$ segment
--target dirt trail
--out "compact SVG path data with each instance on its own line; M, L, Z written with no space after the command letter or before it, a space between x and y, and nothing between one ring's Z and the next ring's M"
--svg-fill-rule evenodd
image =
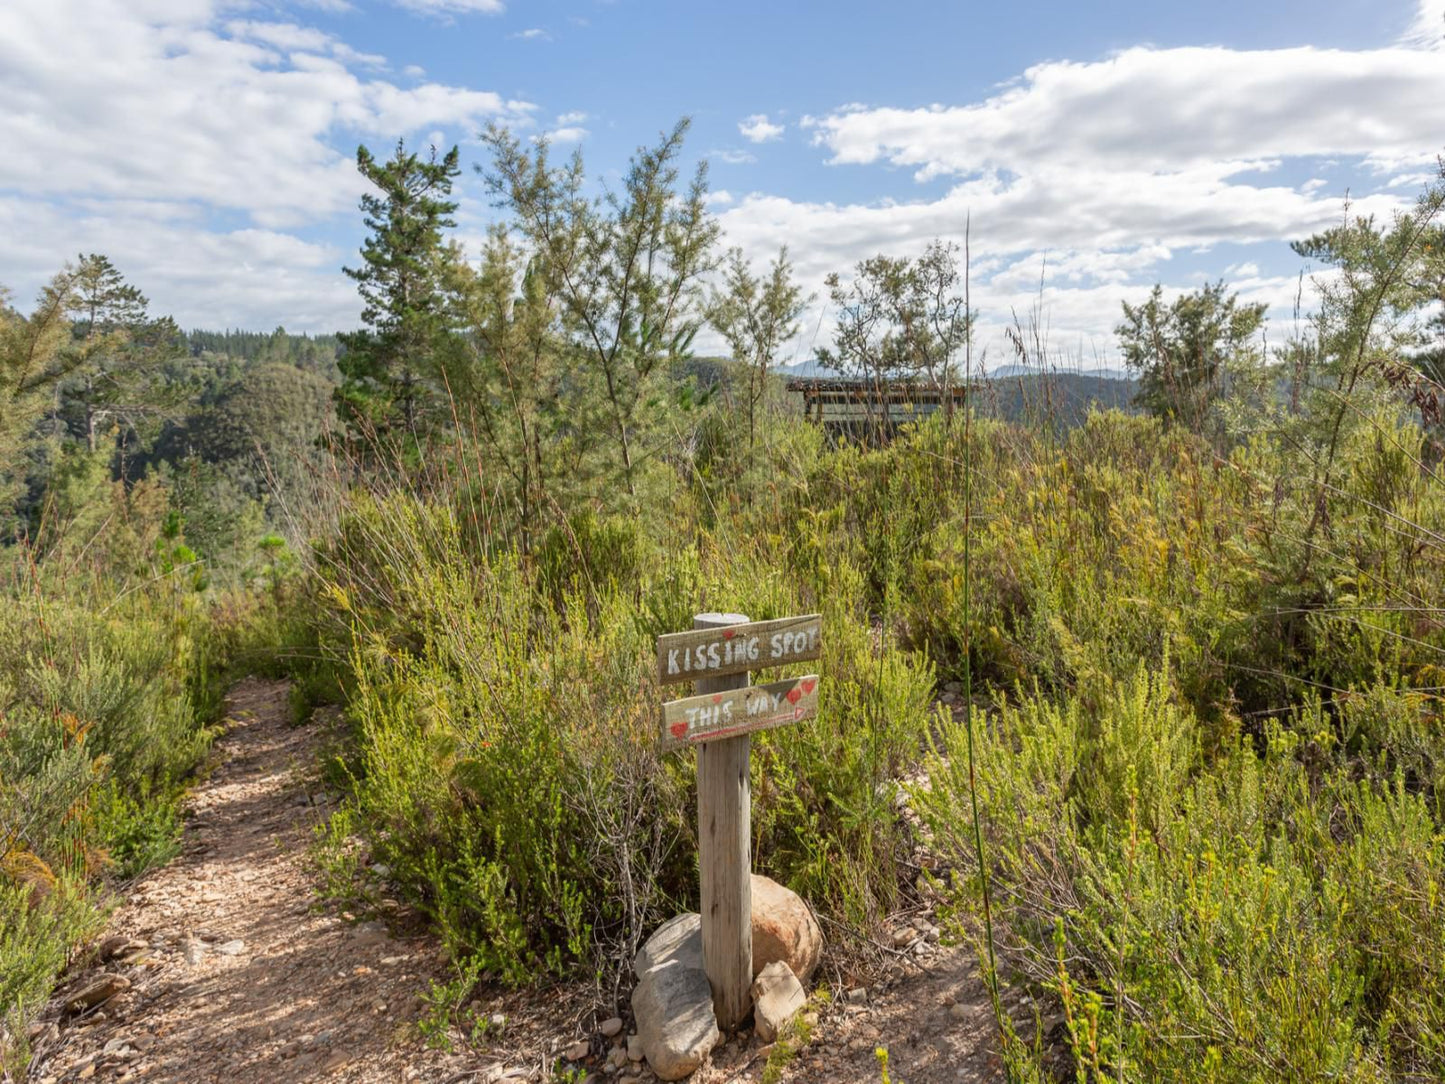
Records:
M248 680L235 687L228 702L231 723L217 750L221 763L188 799L184 854L178 860L137 880L109 925L106 939L134 939L119 958L93 965L62 986L43 1021L30 1079L59 1082L84 1079L287 1084L321 1078L367 1082L446 1079L453 1060L422 1048L408 1024L417 1014L416 993L442 970L436 949L425 939L397 941L382 922L351 923L315 909L314 878L304 854L324 810L303 786L316 761L317 727L290 727L285 683ZM104 976L120 976L131 988L86 1013L66 1013L66 1001Z
M317 875L306 855L314 829L330 808L313 777L325 725L291 726L286 683L250 679L232 689L227 728L215 751L215 769L187 798L183 856L135 881L109 923L98 957L66 979L39 1023L28 1079L49 1084L83 1081L298 1084L315 1080L386 1084L552 1080L559 1053L579 1039L589 1041L586 1079L641 1084L657 1079L639 1062L606 1063L613 1047L625 1047L628 1028L609 1041L596 1028L604 1017L586 986L481 994L470 1008L481 1019L505 1017L505 1028L451 1054L426 1047L416 1025L425 1007L419 994L448 972L438 947L403 906L384 898L378 915L353 915L317 905ZM969 952L918 944L863 996L844 997L821 1015L812 1044L790 1061L781 1080L873 1084L880 1078L872 1050L889 1046L893 1077L914 1084L968 1084L998 1079L991 1018ZM693 1084L760 1081L770 1050L746 1031L715 1050ZM90 1008L73 1012L70 1002L102 982L126 988ZM823 978L845 991L852 982L825 962Z

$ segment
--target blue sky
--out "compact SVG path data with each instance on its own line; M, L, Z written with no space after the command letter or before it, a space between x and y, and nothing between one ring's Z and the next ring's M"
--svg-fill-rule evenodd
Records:
M1086 5L1028 0L1005 5L921 3L700 3L630 0L5 0L0 11L0 278L22 306L68 257L101 250L152 297L153 307L191 326L326 330L354 325L359 305L339 266L354 262L360 235L355 144L386 148L398 137L463 145L460 239L475 248L493 216L469 167L483 157L474 135L490 120L582 150L595 177L616 176L632 150L686 113L694 119L688 154L710 160L714 206L728 238L760 262L786 241L809 288L873 252L916 253L934 236L958 238L972 215L974 301L992 330L1037 300L1060 356L1088 360L1109 355L1120 301L1138 299L1156 280L1177 291L1222 276L1287 320L1301 267L1286 241L1339 220L1347 191L1358 210L1388 216L1421 190L1445 144L1445 0ZM804 355L830 322L820 301L795 352Z

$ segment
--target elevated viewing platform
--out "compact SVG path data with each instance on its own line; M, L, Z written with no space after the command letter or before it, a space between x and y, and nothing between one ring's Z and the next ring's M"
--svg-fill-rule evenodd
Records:
M967 391L962 382L941 386L928 382L913 380L883 381L843 377L809 376L789 379L785 385L788 392L801 395L805 419L823 426L835 435L891 434L904 425L924 418L941 409L951 411L965 402Z

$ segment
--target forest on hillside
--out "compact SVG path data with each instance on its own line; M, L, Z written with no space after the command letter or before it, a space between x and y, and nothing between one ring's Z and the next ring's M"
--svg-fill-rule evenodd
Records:
M330 896L361 914L374 903L356 853L383 867L444 945L454 978L430 992L438 1041L466 1043L472 990L589 978L616 988L644 936L698 895L695 767L659 751L654 640L706 611L825 617L824 686L814 722L756 735L752 769L754 867L802 894L833 928L865 939L923 891L946 901L946 935L976 950L1011 1080L1426 1080L1445 1073L1445 172L1390 222L1355 217L1293 246L1315 276L1318 306L1266 338L1266 312L1219 283L1121 308L1116 346L1132 380L1103 383L1059 369L1037 324L1013 322L1011 360L1035 375L977 382L967 252L940 240L915 257L880 254L827 279L835 330L818 355L827 370L869 382L969 389L964 409L838 441L802 418L776 373L809 301L786 254L727 251L707 204L707 170L681 174L685 122L636 154L621 182L598 198L582 163L494 127L479 172L500 216L481 253L453 241L458 152L358 154L367 239L354 264L363 324L335 336L182 331L102 254L67 263L34 301L0 298L0 1064L23 1072L29 1022L99 929L117 888L178 854L181 800L217 731L224 688L245 673L288 677L298 726L321 704L341 705L348 735L323 768L344 799L316 837L314 858ZM726 358L699 357L704 332L726 344ZM1004 992L1023 998L1033 1022L1004 1010Z

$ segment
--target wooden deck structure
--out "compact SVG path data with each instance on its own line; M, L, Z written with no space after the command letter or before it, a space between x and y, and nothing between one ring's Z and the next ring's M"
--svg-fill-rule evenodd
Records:
M962 381L943 389L933 384L913 381L878 382L873 380L838 377L805 377L790 379L785 386L788 392L802 395L805 419L824 427L831 435L862 439L887 439L904 425L921 420L941 409L951 413L966 401L966 389Z

